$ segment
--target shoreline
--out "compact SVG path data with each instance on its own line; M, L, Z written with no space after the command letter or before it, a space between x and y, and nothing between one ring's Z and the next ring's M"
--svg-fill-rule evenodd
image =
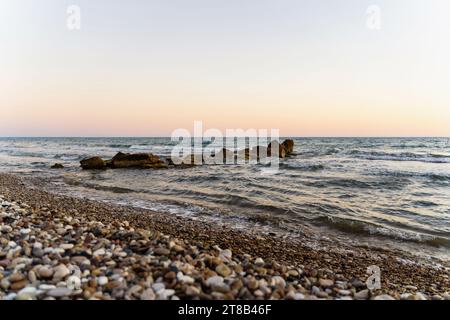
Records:
M18 203L17 210L5 214L13 214L15 226L10 232L24 252L9 254L15 248L8 247L11 235L1 232L0 281L9 282L7 289L0 285L0 295L16 294L34 283L38 285L34 293L39 292L39 283L57 287L34 295L26 291L19 298L33 297L44 298L53 290L57 291L53 298L141 299L148 298L160 299L177 297L183 299L283 299L352 298L371 299L386 294L395 299L449 298L450 274L448 265L437 266L413 256L388 250L358 247L341 248L331 240L320 243L314 249L296 241L232 229L223 225L191 220L153 211L52 194L39 188L39 183L32 179L9 174L0 174L0 195L4 201ZM53 278L30 278L30 272L39 273L35 265L43 265L43 257L33 258L34 242L26 231L38 239L41 228L47 229L45 234L58 230L57 222L75 232L79 239L67 238L67 232L52 235L59 244L59 250L47 249L49 256L57 255L52 271L66 273L65 268L79 270L78 277L82 289L72 290L68 296L58 295L64 293L64 281L68 281L69 274L55 282ZM367 291L364 283L368 277L367 268L375 264L381 268L381 290ZM29 273L16 276L10 272L15 259L33 260L24 269L30 268ZM116 278L123 278L116 288L110 284L116 282L114 271L118 265L127 270ZM84 259L72 260L82 251ZM2 228L7 225L3 208ZM97 250L106 251L104 255L94 255ZM114 253L115 246L122 247L118 254ZM48 230L46 224L55 226L55 230ZM11 289L18 281L25 285L21 289L19 284ZM85 259L90 261L89 266L82 264ZM97 232L92 233L92 225L96 227ZM135 264L140 260L139 269ZM172 265L182 265L183 269ZM107 261L100 260L106 256Z

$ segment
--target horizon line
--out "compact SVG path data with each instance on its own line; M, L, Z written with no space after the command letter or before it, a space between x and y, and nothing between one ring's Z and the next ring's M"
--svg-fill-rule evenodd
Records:
M153 136L0 136L0 139L15 138L99 138L97 139L104 138L171 138L171 136L163 135L159 136L158 134ZM450 136L357 136L359 135L351 136L301 136L293 135L287 136L280 136L280 138L450 138ZM211 137L205 136L192 136L189 138L209 138ZM233 137L239 137L238 135ZM222 136L225 138L226 136Z

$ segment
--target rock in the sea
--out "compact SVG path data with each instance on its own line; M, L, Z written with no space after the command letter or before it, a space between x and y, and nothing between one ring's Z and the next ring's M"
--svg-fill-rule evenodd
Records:
M291 139L286 139L282 144L286 152L286 155L293 153L294 147L294 141Z
M106 168L106 163L102 158L98 157L90 157L92 158L85 159L80 161L81 167L84 169L102 169Z
M50 167L52 168L50 169L62 169L65 167L60 163L56 163Z
M119 152L112 158L110 163L112 168L144 168L167 168L167 164L163 160L157 156L150 153L143 153L131 154Z
M277 156L280 158L285 158L286 156L286 150L284 146L277 141L276 140L269 143L268 148L268 155L271 156Z

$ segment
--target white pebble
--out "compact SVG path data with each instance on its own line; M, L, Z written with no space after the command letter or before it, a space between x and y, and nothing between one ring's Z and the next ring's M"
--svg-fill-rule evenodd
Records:
M108 279L106 276L102 276L98 278L97 283L101 286L103 286L107 284L109 280Z

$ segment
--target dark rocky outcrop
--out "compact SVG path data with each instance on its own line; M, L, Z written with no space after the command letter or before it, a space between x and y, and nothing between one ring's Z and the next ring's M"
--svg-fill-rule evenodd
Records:
M110 168L114 169L125 168L160 169L172 167L173 168L186 168L205 163L211 164L209 160L207 162L200 154L196 155L192 154L187 156L181 161L174 161L170 157L166 158L157 156L151 153L138 153L134 154L119 152L111 160L104 160L99 157L94 157L85 159L80 162L83 169L101 169ZM240 164L242 160L261 160L276 154L279 158L283 158L292 153L294 146L294 140L288 139L281 144L277 141L272 141L267 147L263 146L257 146L252 148L248 148L235 152L224 148L212 156L214 159L213 163L218 164L236 164L236 156Z
M84 169L105 169L106 167L106 163L102 158L98 157L92 157L80 161L81 167Z
M294 147L294 141L291 139L286 139L282 144L282 145L285 149L286 153L286 155L293 153Z
M289 155L293 153L294 147L294 141L291 139L287 139L280 144L279 142L275 140L268 144L268 155L271 156L272 152L276 152L278 146L278 154L279 158L284 158Z
M119 152L110 160L109 166L114 169L121 168L168 168L167 164L159 157L150 153L143 153L131 154Z
M56 163L50 167L52 168L50 169L62 169L65 167L60 163Z

